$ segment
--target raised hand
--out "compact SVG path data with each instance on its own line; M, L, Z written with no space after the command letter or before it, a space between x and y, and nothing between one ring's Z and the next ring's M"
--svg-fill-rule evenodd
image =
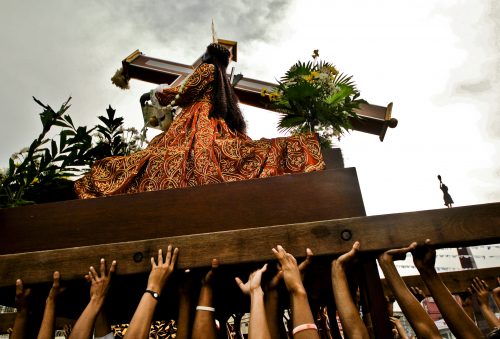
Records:
M106 296L109 289L112 274L116 271L116 261L113 261L108 272L106 266L106 262L104 258L101 258L100 262L99 273L96 272L95 267L91 266L87 275L85 275L86 280L91 283L90 294L91 299L95 299L99 301L104 302Z
M116 271L116 261L113 261L108 271L106 268L106 261L102 257L100 261L99 274L92 265L89 269L89 273L85 277L86 280L91 283L90 292L90 301L85 309L75 324L70 336L71 339L89 338L94 330L96 319L104 304L105 300L110 284L112 274Z
M16 279L16 283L15 306L18 311L20 310L27 309L29 305L28 304L29 298L31 293L31 289L29 288L24 289L24 285L21 279Z
M47 297L44 312L43 317L37 339L46 339L53 338L55 329L55 317L56 299L58 295L62 292L60 285L60 274L57 270L53 274L53 284Z
M500 327L500 321L495 315L493 311L489 305L489 287L485 281L480 279L479 277L475 277L468 291L474 293L478 301L480 310L489 326L491 330L497 327Z
M471 285L468 289L471 294L473 293L476 297L479 303L484 305L489 303L489 287L485 281L480 279L479 277L475 277Z
M16 281L15 304L17 311L12 332L9 338L16 339L25 338L26 336L28 320L29 304L29 299L31 291L29 288L25 290L23 283L21 279L17 279Z
M65 290L64 289L60 287L60 273L57 271L56 270L53 274L53 284L49 293L48 298L55 300L59 294L63 292Z
M331 263L334 265L338 265L344 268L350 263L353 262L360 248L360 242L356 241L349 252L347 252L340 256Z
M392 249L385 252L379 257L379 260L393 260L391 261L404 260L406 257L407 253L415 250L417 246L417 242L412 242L409 246L402 248L396 249Z
M157 265L153 256L151 259L151 263L152 267L151 272L148 279L147 289L155 292L160 293L169 277L170 277L174 270L178 255L178 248L175 248L172 253L172 246L168 245L165 261L163 258L162 249L158 249L158 257L157 259L158 263Z
M300 272L302 281L303 281L305 273L311 262L314 254L310 248L306 248L306 258L300 263L298 267ZM266 285L266 290L272 290L276 289L276 288L283 277L283 272L280 265L278 263L278 271L275 275Z
M219 266L219 264L218 259L213 258L211 262L211 269L210 269L202 280L203 285L211 285L213 281L213 277L217 270Z
M425 244L417 247L413 250L412 249L413 260L416 267L419 271L423 270L427 270L431 269L434 270L436 257L436 250L431 247L431 243L430 239L426 239Z
M287 288L290 293L305 293L304 287L302 283L300 271L295 258L291 254L286 252L284 248L280 245L277 245L277 247L272 249L272 250L279 262L283 273L283 277Z
M254 291L260 288L261 288L261 283L262 275L267 269L267 264L264 264L263 267L251 273L247 282L245 283L238 277L235 278L236 282L243 293L249 295Z

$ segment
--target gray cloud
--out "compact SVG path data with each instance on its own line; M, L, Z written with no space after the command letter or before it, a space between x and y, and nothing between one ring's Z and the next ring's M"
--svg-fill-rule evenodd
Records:
M109 1L25 1L7 0L2 2L2 10L0 14L0 39L3 51L0 55L0 99L2 103L0 131L0 167L6 166L9 155L30 143L40 129L37 114L42 111L30 98L34 96L56 108L72 94L73 106L70 111L76 123L82 125L93 125L96 121L96 116L103 113L108 104L118 107L119 114L126 114L135 93L121 91L111 85L109 79L124 58L134 50L139 49L149 55L189 63L195 60L210 41L210 25L213 17L219 37L238 41L244 47L260 41L272 42L280 34L275 34L286 15L290 2L285 0L260 0L249 2L240 0L214 1L191 0L179 1L139 1L135 0Z

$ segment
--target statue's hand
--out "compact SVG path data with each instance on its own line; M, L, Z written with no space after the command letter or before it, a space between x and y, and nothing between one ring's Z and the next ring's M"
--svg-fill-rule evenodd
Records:
M144 107L146 103L147 100L148 102L151 98L150 92L148 92L141 95L140 100L141 107Z

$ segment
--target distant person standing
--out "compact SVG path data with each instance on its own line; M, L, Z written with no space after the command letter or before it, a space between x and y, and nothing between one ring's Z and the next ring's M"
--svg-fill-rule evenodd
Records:
M452 205L454 202L451 196L448 192L448 187L443 183L440 175L438 175L438 177L440 184L440 189L441 189L443 193L444 205L448 207L448 208L452 208Z

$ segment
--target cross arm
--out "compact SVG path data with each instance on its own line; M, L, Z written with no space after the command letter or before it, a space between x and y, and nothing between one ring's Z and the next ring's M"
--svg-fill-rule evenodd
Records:
M201 62L201 57L191 65L182 64L151 57L145 55L138 50L136 50L121 62L122 64L125 76L130 79L134 78L140 80L157 84L164 83L174 86L180 84ZM386 106L381 106L370 104L364 104L356 111L360 119L352 121L353 129L359 131L371 134L378 135L382 142L388 128L395 128L397 125L397 120L392 117L392 102ZM271 91L277 84L244 77L235 85L235 91L239 98L241 103L247 105L268 110L272 110L269 104L261 95L262 88L266 88Z

